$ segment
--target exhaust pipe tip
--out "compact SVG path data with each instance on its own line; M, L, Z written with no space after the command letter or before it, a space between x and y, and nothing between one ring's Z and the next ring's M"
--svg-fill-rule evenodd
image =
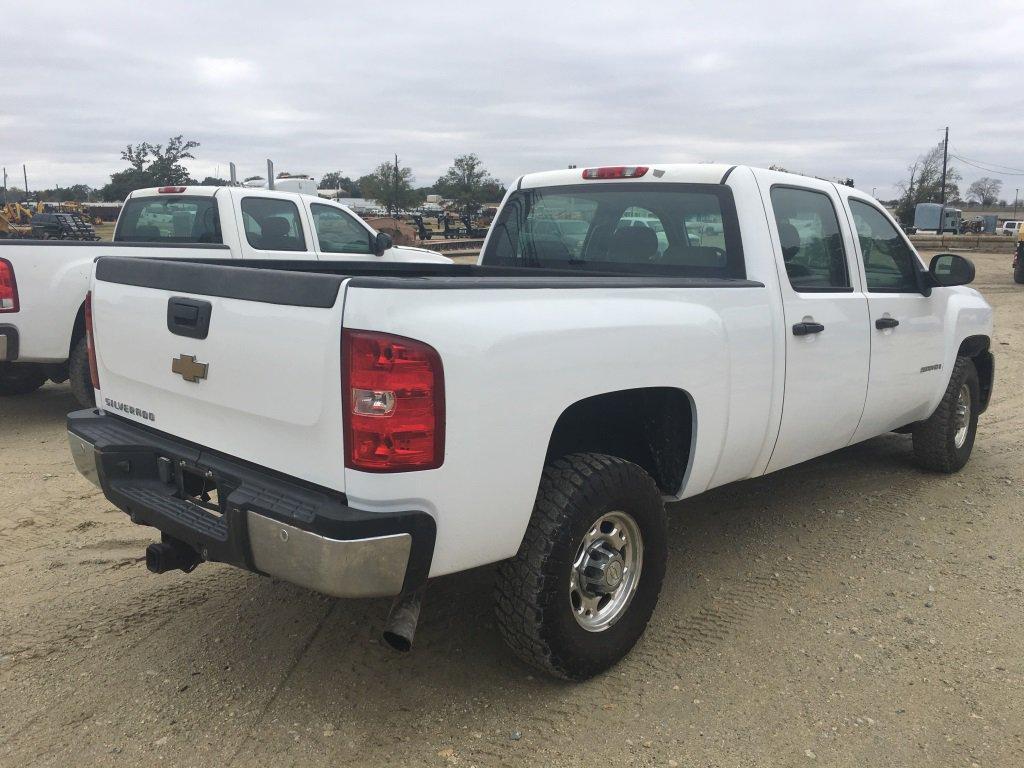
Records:
M183 542L173 539L169 539L164 541L152 543L146 549L146 565L148 570L153 573L160 574L173 570L181 570L187 573L193 571L201 561L200 555L191 547Z
M418 591L399 596L392 607L381 638L394 650L405 653L411 650L419 618L421 605L421 593Z
M406 653L410 651L412 647L413 637L404 635L398 632L386 630L382 633L383 640L394 650L402 653Z

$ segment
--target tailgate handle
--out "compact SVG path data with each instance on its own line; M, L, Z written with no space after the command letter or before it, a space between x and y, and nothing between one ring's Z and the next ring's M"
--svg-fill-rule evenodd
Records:
M208 336L212 307L211 302L180 297L173 297L168 300L167 317L167 328L173 334L191 338L204 339Z

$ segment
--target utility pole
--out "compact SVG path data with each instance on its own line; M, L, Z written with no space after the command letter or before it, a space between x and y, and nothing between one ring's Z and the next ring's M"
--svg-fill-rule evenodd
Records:
M1019 187L1015 191L1014 207L1013 220L1017 220L1018 199L1019 195Z
M26 203L29 197L28 193L27 172L25 163L23 166L23 173L25 194Z
M3 183L4 203L5 207L8 203L8 199L7 180L8 176L6 171L6 167L3 167Z
M944 214L946 198L946 184L947 168L948 146L948 137L949 129L947 125L945 129L945 134L943 144L943 158L940 202L940 213L937 233L942 235L944 227Z

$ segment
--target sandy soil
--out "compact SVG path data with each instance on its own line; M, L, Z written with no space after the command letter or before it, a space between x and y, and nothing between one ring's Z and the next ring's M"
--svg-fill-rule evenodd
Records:
M795 468L706 494L673 509L670 569L654 621L636 651L612 672L583 685L551 682L515 661L503 647L491 617L489 568L440 580L428 591L415 652L397 656L378 641L388 601L338 601L224 566L206 565L190 575L150 575L141 559L153 530L134 526L73 470L64 439L63 414L75 406L66 385L0 403L0 765L369 765L988 766L1024 765L1024 482L1020 459L1024 445L1024 287L1012 285L1006 255L980 256L978 285L997 309L997 384L968 468L953 477L924 474L912 465L908 437L888 435Z

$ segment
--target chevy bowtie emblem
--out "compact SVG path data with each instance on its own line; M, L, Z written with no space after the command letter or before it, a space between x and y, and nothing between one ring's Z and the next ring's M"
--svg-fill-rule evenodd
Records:
M182 354L177 358L172 360L171 371L176 374L181 375L185 381L196 383L203 379L207 378L209 364L196 362L195 356Z

